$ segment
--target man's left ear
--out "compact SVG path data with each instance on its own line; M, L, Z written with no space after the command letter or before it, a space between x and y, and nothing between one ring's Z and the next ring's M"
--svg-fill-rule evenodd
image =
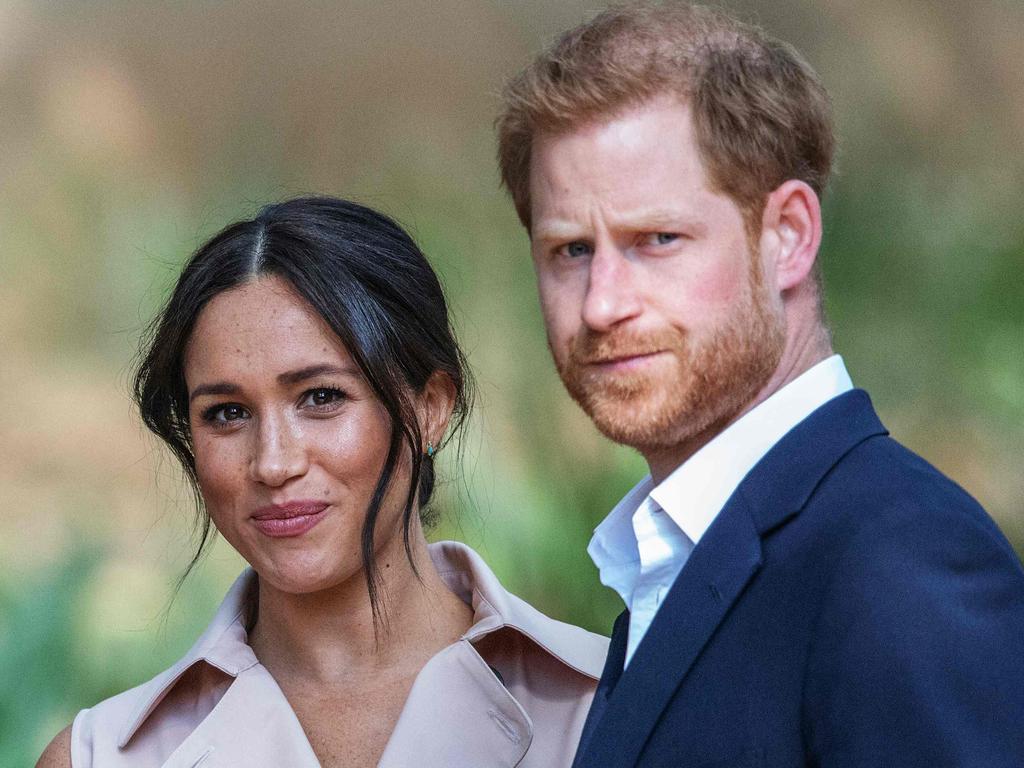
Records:
M420 449L426 454L428 443L435 450L442 441L455 403L456 393L454 384L448 374L436 370L428 380L423 390L418 397L417 410L423 444Z
M817 195L809 185L799 180L787 180L768 196L763 213L761 243L763 257L769 262L770 274L774 274L776 290L782 292L799 285L813 269L822 237L822 223L820 202Z

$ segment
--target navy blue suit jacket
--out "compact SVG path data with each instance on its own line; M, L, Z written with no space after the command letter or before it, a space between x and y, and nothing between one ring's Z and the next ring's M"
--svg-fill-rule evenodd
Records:
M1017 556L983 509L965 492L930 465L889 438L864 391L854 390L822 406L783 438L746 477L691 554L624 673L628 613L616 620L608 661L584 730L573 768L719 768L820 766L824 768L941 768L948 766L1024 767L1024 571Z

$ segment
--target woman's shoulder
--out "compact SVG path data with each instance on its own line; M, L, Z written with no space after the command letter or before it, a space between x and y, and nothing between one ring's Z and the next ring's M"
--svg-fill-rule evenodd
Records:
M237 675L257 662L246 640L246 635L241 619L253 578L247 570L233 585L210 624L184 656L149 680L80 711L65 735L72 765L76 768L89 768L93 765L107 765L103 758L119 755L128 743L145 751L147 737L136 737L145 724L147 732L156 734L168 728L185 732L195 727L217 702Z
M69 766L76 768L90 768L94 763L92 755L107 742L116 744L120 726L138 704L146 689L153 681L149 682L118 694L102 701L90 708L81 710L70 724L54 737L40 757L35 768L65 768Z
M68 768L72 767L71 748L71 736L72 726L69 725L56 735L43 752L36 764L36 768Z
M141 722L167 695L182 676L177 664L144 683L105 699L90 707L80 711L67 731L70 761L74 768L87 768L105 763L97 756L109 756L117 753Z

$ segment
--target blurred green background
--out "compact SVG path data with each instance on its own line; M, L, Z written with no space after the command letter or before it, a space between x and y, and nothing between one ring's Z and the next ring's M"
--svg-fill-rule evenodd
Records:
M442 275L454 306L457 327L479 380L479 402L461 466L445 465L444 520L435 535L462 539L479 548L508 586L553 615L605 633L620 605L601 585L584 551L592 528L644 470L638 458L603 441L562 391L548 361L525 238L498 184L491 128L501 83L551 37L601 5L582 1L296 3L0 0L0 768L26 765L77 710L151 676L183 652L206 622L241 562L220 544L166 612L174 581L189 558L191 511L177 469L142 429L129 404L127 381L137 338L188 254L208 235L265 202L312 191L341 194L388 211L413 231ZM824 267L837 348L896 436L955 478L986 505L1020 552L1024 546L1024 220L1019 211L1024 179L1024 3L1008 0L950 4L917 0L747 0L728 6L797 45L820 71L834 98L841 137L840 172L827 205Z

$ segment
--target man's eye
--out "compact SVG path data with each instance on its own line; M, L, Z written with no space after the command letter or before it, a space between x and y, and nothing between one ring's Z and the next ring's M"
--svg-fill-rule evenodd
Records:
M561 247L560 252L572 259L584 257L590 254L591 250L590 246L586 243L581 241L574 241Z
M340 401L344 399L345 395L341 390L335 388L325 387L312 389L306 392L300 405L309 406L316 408L327 406Z
M209 407L201 416L205 421L217 424L224 424L242 419L248 415L246 409L237 404L226 404Z
M655 233L652 233L646 236L647 244L654 245L665 245L675 241L679 238L678 234L666 232L659 232Z

